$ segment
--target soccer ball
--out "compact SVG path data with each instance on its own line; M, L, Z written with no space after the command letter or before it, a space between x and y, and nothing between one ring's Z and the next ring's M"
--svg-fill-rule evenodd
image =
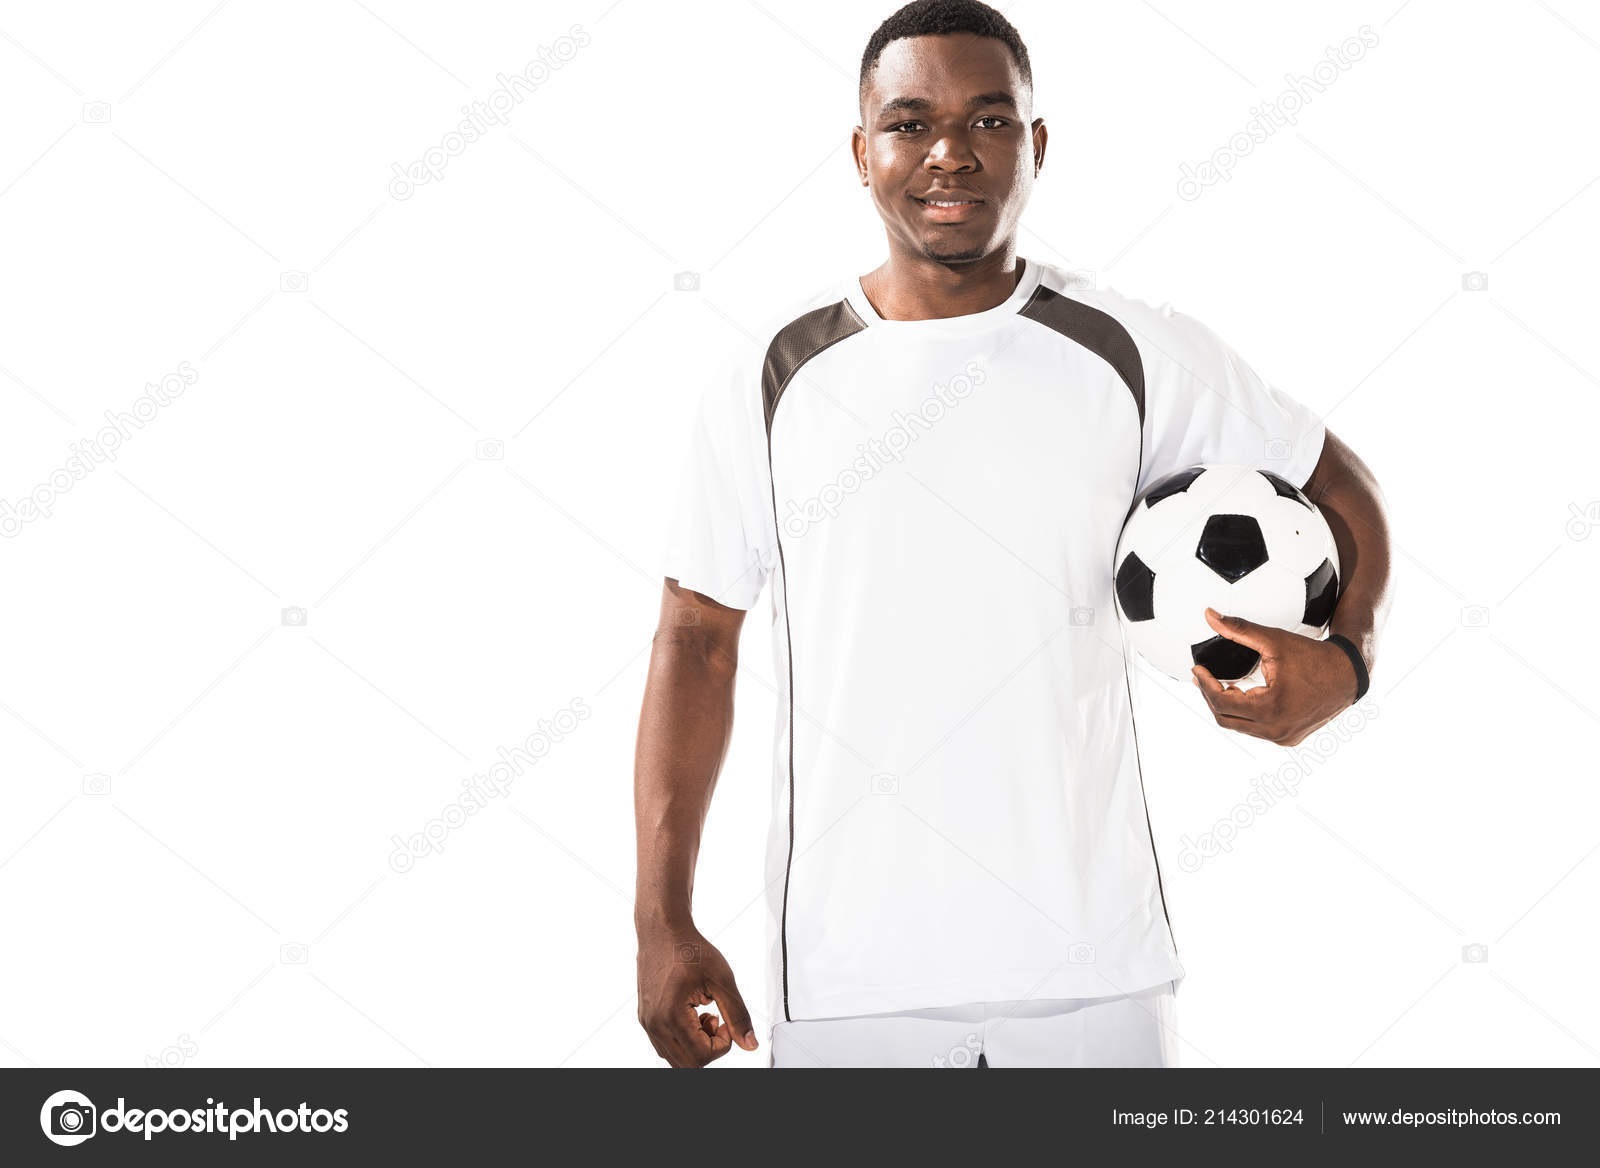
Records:
M1338 551L1325 518L1304 494L1280 476L1248 465L1194 466L1159 479L1137 501L1124 526L1115 555L1115 602L1131 644L1160 671L1181 681L1190 677L1193 664L1205 666L1220 682L1242 681L1256 673L1260 658L1255 650L1217 635L1205 619L1204 608L1320 639L1334 610L1340 586Z

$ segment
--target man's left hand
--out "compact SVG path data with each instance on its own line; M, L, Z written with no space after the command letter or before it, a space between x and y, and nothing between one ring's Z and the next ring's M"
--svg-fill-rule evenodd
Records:
M1264 683L1247 691L1220 682L1203 666L1195 665L1193 676L1220 726L1292 748L1353 703L1357 681L1351 661L1337 645L1235 617L1225 617L1208 607L1204 615L1215 632L1259 652Z

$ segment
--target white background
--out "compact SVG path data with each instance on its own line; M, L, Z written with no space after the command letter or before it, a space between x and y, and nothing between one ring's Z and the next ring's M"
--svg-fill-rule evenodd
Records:
M156 5L4 5L0 23L0 497L13 505L182 361L199 379L37 518L1 540L0 1062L13 1065L649 1065L657 1062L633 1016L631 752L660 585L655 551L701 370L718 354L754 346L766 312L882 260L882 230L847 156L860 50L891 6L838 2L456 4L203 2ZM1138 712L1146 778L1186 980L1178 1000L1186 1065L1595 1064L1600 1058L1593 900L1600 887L1595 596L1599 331L1595 330L1600 10L1584 3L1020 3L1005 8L1029 44L1051 144L1019 250L1202 318L1358 450L1383 482L1394 523L1396 600L1360 732L1313 762L1297 796L1254 816L1225 853L1184 872L1183 843L1228 818L1285 751L1215 728L1193 689L1141 669ZM753 1007L762 1001L761 861L774 698L763 598L747 625L735 737L711 815L698 879L697 920L731 959ZM403 874L391 868L392 836L419 832L469 780L575 700L591 713L495 801ZM1364 24L1379 43L1197 200L1179 197L1177 180ZM395 199L391 176L576 24L588 42L430 182ZM766 1066L764 1047L718 1066Z

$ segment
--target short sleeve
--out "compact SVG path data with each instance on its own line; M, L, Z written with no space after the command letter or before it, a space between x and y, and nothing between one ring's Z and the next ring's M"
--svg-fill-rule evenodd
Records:
M758 362L728 360L701 394L681 463L675 499L670 513L662 562L663 575L726 606L749 610L759 597L777 555Z
M1161 477L1195 464L1241 464L1272 471L1300 488L1310 479L1322 451L1326 430L1320 416L1298 400L1262 379L1238 354L1205 325L1181 313L1165 310L1151 324L1150 334L1139 338L1146 372L1144 448L1136 496Z

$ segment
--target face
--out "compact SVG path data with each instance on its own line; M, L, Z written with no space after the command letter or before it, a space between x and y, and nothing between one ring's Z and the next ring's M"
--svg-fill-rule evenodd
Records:
M863 123L853 133L853 148L861 181L869 188L893 249L946 264L982 259L1012 241L1044 155L1046 135L1042 119L1028 123L1032 98L1006 45L996 38L964 34L898 39L886 47L869 82L862 109Z

